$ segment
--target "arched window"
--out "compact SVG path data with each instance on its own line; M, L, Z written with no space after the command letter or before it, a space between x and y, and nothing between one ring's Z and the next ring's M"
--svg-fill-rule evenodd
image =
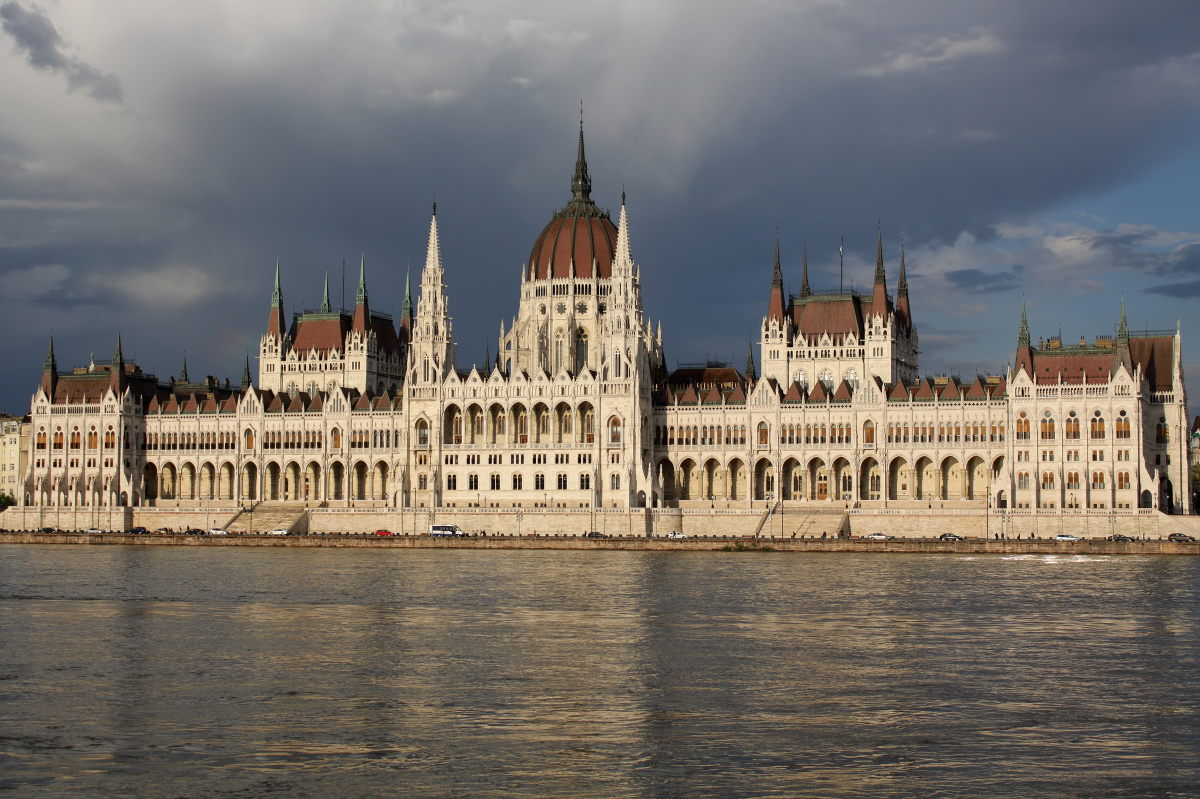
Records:
M56 428L53 438L53 449L63 449L63 434L61 428Z
M417 422L415 427L417 447L429 447L429 429L427 421L423 419Z
M88 434L87 445L88 449L94 449L98 448L98 435L95 427L91 427ZM157 444L158 437L156 434L155 439Z
M337 450L341 450L341 433L339 428L333 428L331 432L331 441L332 449Z
M512 477L512 490L522 490L523 482L523 478L521 474L514 474Z
M1021 472L1018 476L1018 489L1025 490L1029 489L1030 486L1029 473L1025 472Z
M609 445L619 445L621 442L622 427L620 418L614 417L610 420L609 427Z
M610 482L610 490L620 490L621 478L619 474L615 473L611 475Z
M1074 411L1070 411L1067 419L1064 424L1064 438L1070 440L1080 439L1080 425L1078 420Z
M1092 489L1101 490L1105 488L1105 474L1101 471L1096 471L1092 473Z
M254 441L255 435L253 429L248 428L244 431L245 449L250 450L254 450Z
M1105 439L1105 421L1098 410L1095 415L1090 424L1090 434L1092 439Z
M1130 439L1130 423L1125 410L1120 410L1118 418L1116 422L1116 438L1121 439Z
M518 443L524 444L528 444L528 416L526 411L522 410L518 413L516 420L516 433Z
M70 449L79 449L81 444L81 437L78 428L74 428L71 434L70 443Z
M1117 477L1118 483L1117 488L1120 490L1126 490L1130 488L1129 472L1120 472Z
M1042 479L1041 486L1043 490L1052 490L1055 486L1055 477L1053 472L1047 471L1042 474Z
M769 427L764 421L758 425L758 447L764 447L768 446L769 440Z
M588 335L585 330L581 329L577 331L575 345L575 371L578 375L588 368Z
M115 432L111 426L109 426L106 431L105 436L105 449L111 449L115 448L116 437Z
M1026 414L1022 411L1016 423L1016 430L1017 440L1029 440L1030 436L1030 420L1026 418Z
M446 479L446 491L452 491L457 490L457 476L453 474L449 474Z
M1053 418L1049 416L1049 412L1047 412L1047 417L1041 421L1041 440L1054 440L1056 436L1055 433L1055 422Z
M463 444L463 422L461 412L455 412L452 418L451 428L452 432L452 438L451 443L456 444Z

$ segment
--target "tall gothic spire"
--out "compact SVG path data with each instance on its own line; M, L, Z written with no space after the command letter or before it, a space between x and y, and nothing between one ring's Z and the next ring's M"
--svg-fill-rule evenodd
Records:
M1121 306L1121 311L1117 335L1118 341L1128 341L1129 333L1126 316L1124 299L1122 295Z
M352 330L364 335L370 330L371 320L365 278L365 252L363 252L360 264L360 275L356 298L356 304L352 326Z
M250 387L252 381L251 376L248 354L247 352L245 359L245 363L241 381L241 388L243 392Z
M367 304L368 298L365 277L365 251L361 254L360 269L360 274L358 287L356 297L356 305L360 305Z
M54 394L57 381L57 367L54 350L53 336L51 334L48 350L44 364L44 371L42 379L42 388L47 397L53 399Z
M286 334L287 327L284 315L280 276L280 262L277 256L275 272L275 276L267 334L274 337L281 342Z
M590 202L590 193L592 186L586 163L582 111L582 101L581 110L577 160L572 182L573 201Z
M624 275L626 270L632 270L633 264L630 248L629 235L624 192L622 192L622 200L619 219L618 232L614 262L614 274L619 270Z
M1026 305L1023 299L1022 306L1021 322L1018 337L1018 347L1028 347L1030 343L1030 337L1026 313Z
M803 260L801 296L806 297L810 295L811 291L808 274L807 253L806 245L804 249Z
M875 273L875 284L885 283L886 279L883 256L881 230L878 235L877 252L877 261Z
M110 386L116 396L120 397L124 392L124 360L120 332L118 332L116 348L110 371Z
M784 322L785 305L780 259L779 239L777 234L775 245L775 250L771 289L768 312L768 317L775 320L782 326Z
M904 325L911 329L911 311L909 301L908 285L906 278L906 260L904 246L902 241L902 246L900 268L900 274L897 286L896 303L898 314L903 320Z
M887 290L886 285L886 276L883 259L882 235L880 230L877 245L877 257L872 304L872 313L876 314L886 320L889 315Z
M322 313L329 313L331 309L330 307L329 294L329 282L328 269L326 272L324 286L324 292L321 310Z
M753 351L753 342L751 341L748 346L748 355L747 364L745 372L745 376L748 382L752 383L757 380L755 369L755 365Z
M186 356L184 356L181 369L180 382L185 384L190 382L188 375L187 369Z
M282 296L280 278L280 261L277 255L274 286L272 297L272 307L282 307Z

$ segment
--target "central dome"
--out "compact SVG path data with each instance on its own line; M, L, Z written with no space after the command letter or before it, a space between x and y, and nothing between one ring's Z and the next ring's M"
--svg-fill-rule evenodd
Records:
M593 263L596 277L611 278L617 235L617 230L606 211L602 211L590 198L591 183L584 154L584 139L581 125L577 163L572 182L573 197L564 208L556 212L548 225L543 229L532 250L529 262L529 276L530 280L577 277L582 278L593 277Z

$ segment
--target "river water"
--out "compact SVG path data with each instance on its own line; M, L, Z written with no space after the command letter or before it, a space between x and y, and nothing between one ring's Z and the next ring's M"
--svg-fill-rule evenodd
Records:
M0 795L174 797L866 797L1197 796L1200 787L1200 559L1184 557L1087 557L359 549L0 546L0 790Z

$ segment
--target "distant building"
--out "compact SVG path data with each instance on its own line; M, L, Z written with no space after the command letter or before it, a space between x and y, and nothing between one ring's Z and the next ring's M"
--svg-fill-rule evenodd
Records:
M778 243L757 347L762 376L756 374L753 347L744 372L716 361L667 370L662 330L645 316L624 196L617 223L593 202L581 129L570 199L542 230L521 270L516 314L500 326L494 363L458 369L451 316L435 206L416 306L408 289L399 321L370 309L364 257L353 311L331 308L329 300L286 321L279 263L254 386L249 361L237 387L211 379L162 382L125 360L119 339L113 361L59 372L52 341L40 385L31 402L31 428L19 500L28 505L199 507L205 503L275 501L349 507L740 507L763 501L922 510L935 506L1010 509L1029 514L1108 513L1149 506L1182 513L1190 509L1186 407L1179 331L1130 334L1122 307L1116 335L1066 348L1056 339L1033 346L1023 308L1013 369L1000 376L920 378L917 329L902 252L896 294L889 294L881 235L871 292L813 290L804 263L799 294L785 294Z
M18 417L0 412L0 492L16 501L21 494L23 475L27 472L29 448L28 443L29 417Z

